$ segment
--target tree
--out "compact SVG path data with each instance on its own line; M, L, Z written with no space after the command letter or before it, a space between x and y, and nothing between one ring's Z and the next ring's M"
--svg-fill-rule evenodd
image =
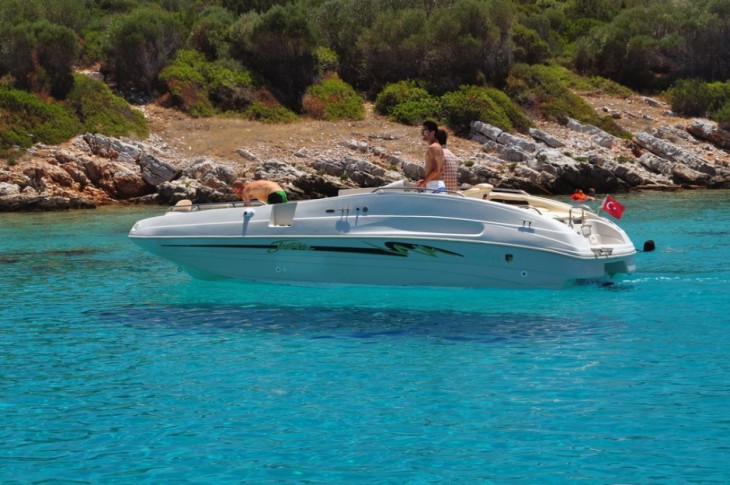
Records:
M159 87L157 78L160 72L173 58L183 39L183 26L174 15L159 8L150 7L138 9L121 17L111 26L107 43L105 47L105 56L102 67L103 71L111 75L121 89L127 91L140 91L146 94L153 94Z
M464 84L478 84L491 83L497 85L503 84L512 62L512 45L511 32L513 21L513 12L508 2L497 0L486 2L475 0L459 0L451 8L440 8L427 22L424 48L428 50L422 65L422 75L427 81L432 91L437 94L453 90Z
M364 85L368 86L372 94L377 92L388 83L394 83L405 79L422 77L422 63L426 56L428 49L425 39L425 26L426 18L424 12L416 9L403 9L395 11L384 11L376 18L372 26L364 30L358 40L357 45L362 61L361 79Z
M579 40L574 59L579 72L601 75L638 90L645 89L662 89L667 87L681 75L682 69L680 58L684 48L684 43L679 34L680 25L691 18L688 11L674 4L653 4L655 5L638 7L620 12L612 22L591 30L587 36ZM642 18L643 22L637 22L636 18Z
M31 23L22 23L5 29L0 35L0 72L7 72L13 76L16 86L22 89L37 93L49 94L58 99L63 99L73 85L72 66L78 57L79 49L78 38L72 30L62 26L51 24L44 20Z
M315 51L317 43L314 29L308 18L307 11L299 4L289 4L285 6L275 6L263 14L249 14L242 16L232 29L232 40L231 55L245 65L262 74L270 84L278 98L289 108L299 112L301 105L301 98L308 86L312 84L316 74Z
M230 28L234 24L235 20L234 16L227 10L220 7L210 7L204 11L194 24L190 36L190 43L193 48L203 53L208 60L215 60L222 57L227 57L228 53L228 39Z

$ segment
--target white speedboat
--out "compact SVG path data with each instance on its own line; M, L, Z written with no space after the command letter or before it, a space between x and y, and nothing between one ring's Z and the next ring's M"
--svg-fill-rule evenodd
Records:
M152 253L173 262L193 276L206 279L223 278L251 281L296 284L533 288L559 288L587 280L604 280L635 270L635 246L624 231L615 224L587 209L517 191L496 190L486 183L462 192L437 193L400 186L344 190L337 197L249 207L239 203L175 206L164 215L138 221L128 235L135 243Z

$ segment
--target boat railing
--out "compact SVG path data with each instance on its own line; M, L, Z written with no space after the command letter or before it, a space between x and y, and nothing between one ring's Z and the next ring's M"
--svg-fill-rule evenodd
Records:
M194 203L187 199L179 200L174 206L169 207L168 212L195 212L205 210L245 207L245 203L242 201L220 202ZM259 206L264 205L261 201L254 200L250 202L250 206Z
M372 190L372 193L383 192L403 192L416 193L439 194L447 194L460 196L464 195L457 191L451 191L444 189L437 190L420 187L377 187Z
M575 223L579 223L578 226L583 226L585 219L585 209L581 207L570 207L568 215L569 215L568 222L568 226L575 227ZM575 210L577 214L574 216L573 214Z

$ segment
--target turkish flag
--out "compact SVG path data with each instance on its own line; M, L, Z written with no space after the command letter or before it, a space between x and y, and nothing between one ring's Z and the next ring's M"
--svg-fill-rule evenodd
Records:
M617 219L620 219L626 207L617 201L617 200L610 196L606 196L602 204L601 209Z

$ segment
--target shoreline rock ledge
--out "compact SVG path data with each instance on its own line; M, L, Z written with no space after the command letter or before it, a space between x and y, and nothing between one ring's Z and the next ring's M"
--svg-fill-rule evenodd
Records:
M365 140L344 140L325 153L317 154L301 147L291 147L291 154L284 159L258 160L255 148L242 147L231 154L233 160L216 160L208 157L180 158L154 135L144 142L86 133L61 146L35 145L21 162L0 171L0 212L43 211L92 208L110 204L149 204L172 205L185 198L197 203L232 201L236 199L229 186L237 177L273 179L283 186L293 200L334 196L342 188L374 187L405 178L415 179L423 176L422 161L413 162L374 144L386 139L375 134ZM510 134L481 121L472 121L470 136L473 153L459 153L459 181L463 189L479 183L549 195L570 194L577 187L594 188L600 193L613 193L634 190L670 190L699 188L730 189L730 133L705 120L689 120L686 125L663 126L635 134L631 140L617 138L595 127L570 120L561 130L531 129L528 135Z

